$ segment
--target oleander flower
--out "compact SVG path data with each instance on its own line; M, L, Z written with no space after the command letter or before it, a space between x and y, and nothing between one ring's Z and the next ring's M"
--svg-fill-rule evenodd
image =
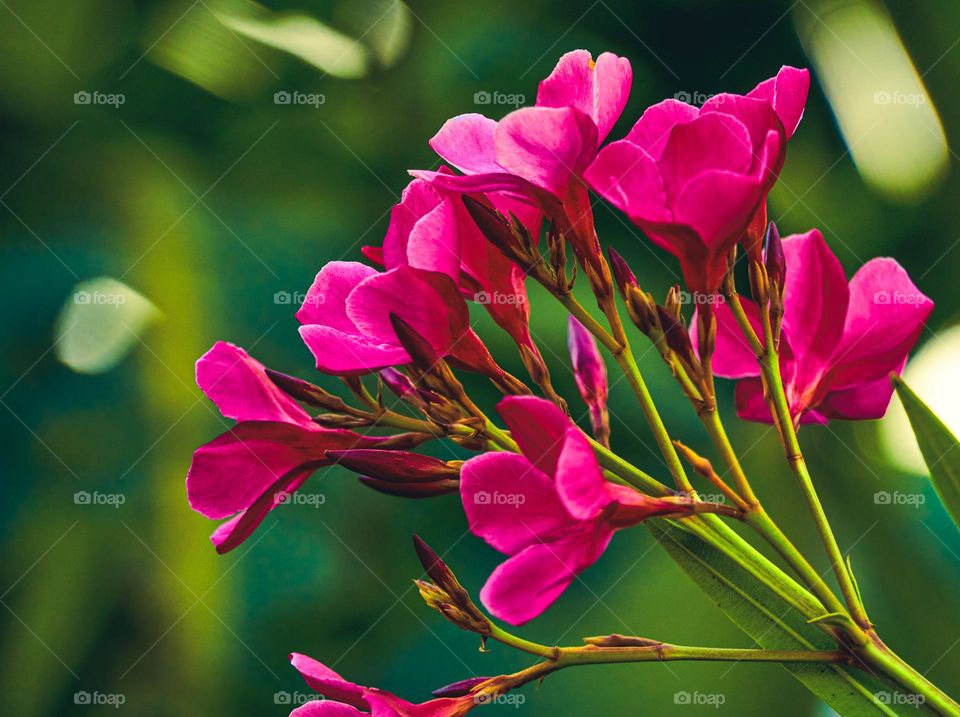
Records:
M481 304L501 328L507 331L518 345L527 347L536 357L540 354L529 332L529 306L525 285L526 273L485 239L456 195L432 186L424 179L413 179L404 190L400 202L392 208L390 224L380 253L386 270L404 266L443 273L455 282L464 298ZM541 213L537 209L505 196L491 193L488 198L502 214L516 216L535 237L539 232ZM445 167L441 167L440 173L450 173Z
M318 468L331 464L325 453L332 449L373 448L382 445L384 439L364 436L348 430L322 428L314 423L304 409L276 386L265 373L265 367L240 348L225 342L218 342L196 362L196 383L224 416L238 422L234 427L195 451L186 482L189 503L194 510L211 519L228 519L210 536L218 552L225 553L240 545L274 508L288 500Z
M481 340L470 327L468 309L454 281L444 273L404 265L382 272L359 262L334 261L325 265L317 275L297 315L303 340L314 355L318 371L339 375L355 375L411 363L411 358L396 335L391 315L399 317L428 343L438 357L450 356L466 367L497 379L504 375Z
M682 512L678 505L647 496L629 488L606 481L588 439L557 406L541 398L529 397L505 397L497 407L523 454L489 453L469 459L461 468L461 496L471 532L510 558L493 571L479 596L491 613L513 625L523 624L542 613L554 602L582 571L594 563L603 553L616 530L632 526L650 517Z
M476 113L465 114L449 119L430 141L430 146L448 163L462 172L463 176L432 172L413 172L418 176L448 190L466 192L497 192L533 203L571 230L570 238L581 261L593 263L599 260L599 247L593 227L593 217L583 173L594 159L600 146L621 114L628 97L633 75L629 61L609 53L602 53L595 62L588 51L578 50L563 55L552 73L539 84L536 106L518 109L497 121Z
M686 283L692 292L714 293L725 274L727 254L740 240L755 254L766 220L765 200L784 163L786 147L801 118L809 87L809 71L784 66L775 77L764 81L745 96L725 93L713 96L700 108L671 98L647 109L625 138L602 149L584 177L594 190L628 215L656 245L675 255L680 261Z
M848 283L841 265L817 229L782 239L786 271L780 355L780 366L792 417L800 423L826 423L830 419L870 419L883 417L893 394L889 373L900 373L934 306L932 301L915 286L903 268L892 258L878 258L866 262ZM716 375L738 379L735 395L738 414L748 420L771 423L773 419L765 401L757 362L742 336L728 306L715 307L718 323L716 351L712 360ZM762 335L758 305L747 300L743 303L758 335Z
M424 703L413 704L379 688L364 687L348 681L321 663L305 655L294 653L290 655L291 663L300 673L310 688L322 695L325 699L307 702L290 713L292 717L353 717L367 715L378 717L459 717L469 712L477 703L472 695L468 694L457 697L443 697L430 700Z

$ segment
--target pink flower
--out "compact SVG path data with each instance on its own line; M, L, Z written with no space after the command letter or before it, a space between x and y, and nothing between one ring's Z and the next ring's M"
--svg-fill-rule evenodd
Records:
M459 717L467 713L477 704L471 694L453 698L437 698L418 704L413 704L390 693L376 688L365 687L349 682L323 664L304 655L293 652L290 656L291 663L301 674L308 685L326 699L308 702L291 712L291 717L354 717L373 714L377 717Z
M678 506L640 494L635 490L606 481L588 440L563 412L547 400L533 397L507 397L497 407L523 454L489 453L468 460L461 469L461 496L471 531L508 557L491 575L481 592L481 601L496 616L514 625L525 623L547 609L584 569L597 561L616 530L637 524L648 517L678 512Z
M596 437L609 437L609 420L607 410L608 384L606 368L593 335L574 317L570 316L568 320L568 346L575 378L580 395L590 411L591 423Z
M389 315L395 314L427 341L438 357L451 356L470 369L498 378L503 374L480 339L470 328L468 309L454 281L444 273L402 265L382 273L360 262L329 262L318 274L297 314L302 338L315 357L317 368L322 372L341 375L368 373L387 367L412 363L395 332Z
M269 379L263 366L241 349L229 343L218 342L196 363L196 383L225 417L239 421L234 427L195 451L186 482L189 503L194 510L211 519L228 519L210 536L218 552L225 553L240 545L256 528L273 508L287 500L317 468L330 464L326 450L377 447L383 439L365 437L351 431L325 429L314 423L306 412Z
M498 122L479 114L465 114L448 120L430 142L431 147L446 161L464 173L463 178L424 171L415 174L450 190L465 192L500 192L533 202L558 221L557 202L562 203L563 223L572 228L574 247L581 259L594 260L599 254L587 190L581 176L595 158L600 144L618 119L626 103L632 79L629 62L610 53L602 53L594 63L589 51L577 50L563 55L552 73L540 83L535 107L522 108L509 114Z
M792 417L802 423L826 423L830 419L869 419L883 417L894 390L888 377L891 372L900 373L932 310L933 302L916 288L903 268L891 258L869 260L848 283L842 267L817 229L807 233L784 238L782 243L786 269L780 365ZM717 349L712 361L716 375L740 379L736 387L737 414L750 421L773 422L764 397L757 361L746 344L727 305L717 306ZM744 305L758 335L762 336L758 306L749 300Z
M484 238L457 196L442 190L421 179L413 179L404 191L401 200L392 210L390 223L382 248L383 263L388 270L401 266L406 266L443 273L454 281L464 297L482 304L494 320L521 346L540 356L529 332L529 308L525 286L526 275L522 269L507 258ZM541 213L532 207L493 192L489 197L500 212L517 216L535 237L539 233ZM440 172L450 174L446 168L442 167Z
M725 272L727 254L754 223L747 249L755 251L765 220L765 198L783 166L787 144L801 118L809 87L809 71L784 66L776 77L765 81L745 96L730 94L715 95L700 108L675 100L666 100L647 109L625 138L604 148L586 174L586 179L597 192L627 214L656 244L679 258L690 291L710 293L716 291Z

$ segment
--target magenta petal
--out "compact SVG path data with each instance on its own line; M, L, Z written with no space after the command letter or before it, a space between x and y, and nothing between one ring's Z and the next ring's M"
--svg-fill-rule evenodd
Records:
M830 250L819 231L813 230L805 234L783 238L783 247L787 270L785 282L783 329L796 360L795 383L801 392L814 385L828 367L843 333L849 298L848 284L841 264Z
M389 315L396 314L427 340L439 355L446 355L468 328L468 311L456 285L447 275L423 271L405 266L400 266L387 272L369 277L359 284L347 299L347 313L361 332L372 340L392 343L397 341Z
M365 693L365 697L371 709L370 713L371 717L460 717L476 704L470 695L457 698L438 698L419 704L413 704L385 691L371 688Z
M502 399L497 408L511 432L511 436L519 445L525 457L545 474L554 476L567 430L574 425L564 413L551 402L541 398L530 396L513 396Z
M591 119L579 111L569 107L561 108L534 107L516 110L502 119L497 128L495 135L498 163L507 170L562 198L566 197L572 182L586 169L597 153L597 130Z
M594 563L606 548L613 532L604 525L593 526L588 524L586 528L579 530L560 541L531 545L496 568L480 592L481 601L494 616L514 625L521 625L543 613L564 591L582 570Z
M209 518L218 519L227 517L247 508L279 478L298 466L324 458L325 449L334 447L329 439L329 434L346 434L361 437L346 431L326 431L317 427L313 430L291 424L266 422L243 422L195 451L187 479L188 500L193 509Z
M716 113L710 114L702 113L699 117L674 127L659 162L659 166L668 198L674 201L678 198L689 180L708 170L719 170L739 174L748 174L753 160L752 144L746 127L737 119L728 115Z
M317 275L302 306L296 315L299 322L304 325L319 324L332 327L348 333L353 333L354 327L345 310L346 300L351 291L364 279L378 273L376 269L358 262L334 261L325 265Z
M327 700L316 700L307 702L293 710L288 717L361 717L370 713L362 711L352 706L338 702L334 702Z
M595 191L633 219L642 218L647 221L658 222L671 221L672 215L667 204L666 194L660 172L655 162L640 146L625 140L612 143L602 149L595 160L584 174L584 179Z
M724 303L714 306L714 314L717 323L716 346L712 359L712 367L715 375L731 379L760 376L759 364L749 343L743 334L729 306ZM763 333L759 309L755 302L747 299L741 299L744 310L757 336L762 339ZM699 324L696 312L691 322L691 341L696 347L698 339Z
M876 380L863 383L853 387L829 392L816 409L825 416L831 418L849 420L878 419L884 416L892 398L894 390L893 385L887 376Z
M810 86L809 70L783 66L776 77L763 81L747 96L765 100L770 102L785 128L787 139L793 135L802 117Z
M384 240L383 249L386 268L390 269L402 265L409 265L421 269L444 273L459 281L459 234L455 207L449 199L442 197L426 180L414 179L404 190L401 202L392 208L390 224Z
M659 160L666 146L672 130L677 125L689 122L699 116L700 110L696 107L674 99L668 99L650 107L646 110L624 139L641 148L655 160Z
M365 373L383 368L410 363L410 359L405 350L394 342L386 343L379 343L357 334L355 328L350 335L331 327L316 325L300 326L299 332L304 342L315 357L317 369L322 372L337 375Z
M771 413L765 400L762 382L761 378L748 378L737 382L735 389L735 403L738 416L745 420L770 424L774 423Z
M272 421L302 424L309 424L310 417L297 403L283 392L267 377L262 364L251 357L242 349L232 344L221 341L217 343L198 360L196 366L196 380L199 387L217 406L223 416L239 421Z
M568 317L568 347L575 378L581 397L590 410L595 432L605 418L608 393L608 383L606 367L594 337L575 317Z
M365 688L348 681L332 670L313 658L299 653L292 653L289 657L291 663L304 679L308 686L315 691L332 700L345 703L362 708L366 707L363 697Z
M894 259L880 258L868 262L851 278L849 304L842 338L833 357L834 366L830 373L829 384L834 390L877 379L884 379L891 371L899 371L920 334L934 306L933 302L916 287L902 267Z
M618 119L628 99L632 77L632 71L628 60L609 53L600 54L595 64L588 50L576 50L563 55L552 72L539 86L536 105L543 107L573 107L590 117L598 128L598 142L602 142Z
M572 427L567 430L557 467L556 478L556 489L566 509L573 517L583 521L594 519L613 501L610 485L603 476L591 445L579 428Z
M538 541L539 536L556 533L575 523L559 498L553 480L535 467L525 457L508 453L487 453L468 460L461 468L461 498L471 531L501 552L512 554Z
M756 181L744 175L720 170L710 170L702 173L686 183L673 204L675 222L691 227L706 247L712 252L723 254L740 238L753 216L762 197L762 189ZM717 287L690 287L696 289L713 289Z
M450 118L429 142L430 147L447 162L466 174L492 173L504 171L497 162L494 141L494 133L497 127L497 122L480 114L471 113Z

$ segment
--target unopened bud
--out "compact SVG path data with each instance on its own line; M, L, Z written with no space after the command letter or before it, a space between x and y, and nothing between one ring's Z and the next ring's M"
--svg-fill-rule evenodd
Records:
M615 249L610 248L608 254L609 254L610 264L614 279L624 301L627 301L628 292L628 288L634 288L639 289L639 284L636 277L623 258Z
M346 409L346 405L342 399L307 381L267 368L265 372L269 379L279 388L292 398L310 405L334 411Z
M524 238L518 234L507 218L478 198L464 194L461 198L468 213L484 237L508 258L525 267L529 263Z
M594 434L601 443L607 445L609 441L609 419L607 409L608 385L606 368L594 337L574 316L568 318L568 347L576 383L582 399L589 409Z
M440 359L432 345L408 323L398 315L391 312L389 316L394 331L398 340L410 357L412 363L421 369L429 371L439 363Z
M680 286L675 283L668 291L664 304L667 311L679 320L682 314L683 296Z
M375 417L353 416L334 413L328 413L315 416L312 420L316 424L326 428L354 428L372 426L376 422Z
M433 691L432 695L439 698L453 698L465 696L471 692L476 687L491 679L490 677L474 677L458 681L439 688Z
M772 293L782 297L786 275L786 264L781 237L774 222L770 222L764 242L763 261L770 284Z
M459 475L459 466L453 466L439 459L421 454L395 450L365 449L349 449L345 450L327 451L325 455L336 463L356 472L377 480L395 483L417 483L430 482L442 479L457 479Z
M416 552L427 574L434 583L421 580L414 581L426 603L443 614L450 621L463 629L483 635L490 635L490 622L472 601L468 593L457 580L454 574L436 553L418 536L414 534L413 539Z
M682 360L690 362L695 361L695 357L689 333L677 315L672 312L669 308L657 305L656 309L659 321L663 332L663 336L669 349Z

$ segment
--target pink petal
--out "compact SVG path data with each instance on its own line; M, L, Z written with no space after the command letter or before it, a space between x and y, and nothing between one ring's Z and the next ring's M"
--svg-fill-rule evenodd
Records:
M596 561L608 545L613 532L602 524L595 527L591 525L555 542L531 545L496 568L482 589L480 595L482 602L493 615L513 625L521 625L543 613L565 590L581 571Z
M443 198L426 180L414 179L403 192L401 202L393 207L389 226L383 247L386 268L391 269L403 265L446 274L459 281L460 268L459 251L459 234L455 207L449 198Z
M678 198L687 184L698 175L709 170L720 170L736 174L747 174L753 161L752 146L747 128L735 118L728 115L702 113L699 117L674 127L658 163L668 198L674 201Z
M347 333L354 333L354 325L346 313L346 299L354 288L364 279L378 273L376 269L358 262L334 261L325 265L317 275L302 306L296 315L299 322L305 325L317 324L331 327Z
M786 143L781 122L768 102L734 94L724 93L712 96L701 108L701 116L721 116L733 118L746 129L749 140L747 145L753 158L759 159L761 149L769 133L773 132L781 139L777 144L777 151L783 153Z
M541 398L530 396L513 396L502 399L496 408L511 431L511 436L519 445L525 457L541 471L549 476L555 475L567 430L574 426L570 419L551 402Z
M460 717L475 705L474 699L471 695L455 698L438 698L419 704L413 704L390 693L379 689L369 689L366 693L366 699L371 708L371 717Z
M292 653L289 657L291 663L304 679L308 686L325 697L335 701L349 704L361 708L367 708L362 696L365 688L348 681L326 666L310 657L299 653Z
M829 392L816 409L825 416L831 418L847 420L878 419L884 416L892 398L894 390L893 385L887 376L873 381L865 382L853 387Z
M338 702L334 702L327 700L313 700L305 703L291 712L289 717L360 717L370 714L354 707Z
M353 440L345 440L346 436L363 438L348 431L327 431L318 427L313 430L288 423L256 422L243 422L195 451L187 479L188 500L193 509L209 518L218 519L230 516L249 507L258 497L282 476L298 466L323 459L325 450Z
M829 384L834 390L886 378L889 373L900 369L920 335L934 305L913 283L904 269L893 259L882 258L869 261L856 273L850 283L849 306L841 340L833 357L834 366L830 373Z
M828 367L843 333L849 298L849 291L846 278L840 262L830 250L819 231L813 230L805 234L789 236L782 240L787 270L785 282L783 329L796 360L795 384L801 392L814 385Z
M764 397L762 381L760 378L747 378L737 382L735 389L735 403L738 416L745 420L770 424L774 423L772 416Z
M666 194L660 172L654 160L639 146L629 141L624 140L609 144L600 151L596 159L584 174L584 179L595 191L633 219L642 218L654 222L671 221L672 215L667 204Z
M659 160L666 146L672 130L675 126L689 122L699 116L700 112L698 108L674 99L668 99L648 108L626 136L626 140L640 147L655 160Z
M764 81L747 95L770 102L786 130L787 139L793 135L802 117L810 86L810 77L808 69L799 69L788 66L783 66L775 77Z
M470 175L452 175L442 172L433 172L425 170L410 170L411 175L429 182L438 189L459 193L482 193L497 192L539 208L554 208L560 205L558 200L548 191L523 178L507 172L501 169L499 172Z
M242 349L232 344L220 341L196 362L196 380L199 387L217 406L224 417L240 421L273 421L300 424L310 424L310 417L297 403L281 390L267 377L262 364L251 357Z
M351 333L345 333L337 329L318 325L300 326L299 332L304 342L315 357L317 369L322 372L337 375L361 374L387 367L410 363L410 358L404 349L397 344L395 338L390 343L381 343L360 335L353 329Z
M570 515L579 520L586 521L596 518L614 499L610 489L611 485L604 477L591 445L579 428L571 427L566 432L556 472L556 490Z
M487 453L468 460L461 468L461 498L471 531L501 552L512 554L538 541L541 536L554 534L575 523L559 498L553 480L535 467L523 456L507 453Z
M564 54L549 77L540 83L536 105L544 107L574 107L591 118L598 128L598 143L604 140L622 112L628 98L632 77L632 71L628 60L609 53L600 54L595 65L589 52L581 49Z
M594 337L576 318L571 315L568 319L568 347L575 379L581 397L590 410L595 433L604 421L608 395L608 383L606 367Z
M739 240L752 218L762 197L762 187L753 179L744 175L721 170L708 170L687 182L673 204L675 222L691 227L708 250L725 263L727 251ZM689 287L695 290L714 289L717 287ZM726 269L721 267L720 278Z
M469 325L468 311L456 285L448 276L434 272L428 272L401 265L387 272L369 277L360 283L347 299L347 314L361 332L372 341L395 345L397 341L390 319L390 313L396 314L427 340L440 356L446 355L465 334Z
M497 127L497 122L480 114L472 113L454 117L446 121L439 131L429 142L430 147L447 162L466 174L491 173L502 172L503 168L497 163L494 141L494 134Z
M505 169L562 198L566 197L572 184L596 156L598 145L596 127L588 116L572 108L533 107L516 110L502 119L497 127L495 138L498 161Z

